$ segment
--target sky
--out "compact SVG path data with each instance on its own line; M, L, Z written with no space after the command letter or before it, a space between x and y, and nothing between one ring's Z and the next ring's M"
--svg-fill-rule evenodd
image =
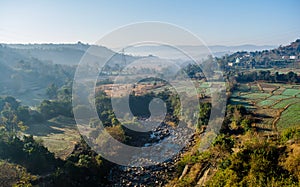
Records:
M0 43L75 43L79 41L92 44L108 33L122 26L138 22L151 21L165 22L177 25L188 30L196 35L209 45L241 45L245 44L266 45L284 45L289 43L300 37L300 0L253 0L249 1L235 0L162 0L116 0L96 1L47 0L0 0Z

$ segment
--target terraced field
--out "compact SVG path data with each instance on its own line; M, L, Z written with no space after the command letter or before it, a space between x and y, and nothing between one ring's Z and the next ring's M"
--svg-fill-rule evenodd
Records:
M268 99L260 101L257 105L261 107L268 106L269 106L273 105L276 101L276 100L268 98Z
M244 95L241 97L248 99L257 101L255 100L259 99L265 99L271 96L269 93L252 93Z
M293 96L300 94L300 89L285 89L285 90L282 94L282 95Z
M212 92L214 92L214 87L217 88L221 85L225 87L224 83L222 82L211 82L195 81L193 80L187 84L187 83L188 82L179 80L180 81L173 81L171 89L169 85L162 86L162 87L150 89L154 92L157 93L164 91L166 89L170 89L179 93L185 93L189 95L192 95L196 93L198 94L202 94L206 96L211 97Z
M277 124L277 128L280 130L281 130L287 127L294 127L299 126L300 122L300 101L298 101L298 102L294 104L289 106L285 111L283 111Z
M240 104L251 110L259 116L265 116L261 118L261 123L255 125L262 126L270 130L282 130L289 127L300 124L300 85L279 84L265 83L250 83L246 84L240 84L237 89L233 93L229 103L234 104Z
M283 95L273 95L267 99L274 100L278 100L285 99L289 98L289 96Z
M282 109L289 105L296 103L300 101L300 98L286 98L288 99L284 99L280 101L275 105L271 108L278 109Z

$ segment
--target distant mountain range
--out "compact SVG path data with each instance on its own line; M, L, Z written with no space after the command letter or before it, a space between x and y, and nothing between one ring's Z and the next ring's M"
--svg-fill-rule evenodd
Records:
M79 42L76 44L0 44L3 48L8 47L10 52L5 54L6 58L7 57L11 64L21 59L35 58L43 61L55 64L75 65L79 63L80 60L87 50L92 46L97 49L100 53L97 54L97 58L104 58L108 56L112 56L116 52L114 51L121 52L115 49L109 49L105 47L85 44ZM218 57L222 56L226 54L231 54L238 51L258 51L272 49L278 46L266 45L246 45L230 46L216 45L205 47L207 46L177 46L185 52L194 56L201 58L206 57L209 53L209 49L214 56ZM150 55L157 56L162 58L181 59L185 59L184 55L180 52L174 49L167 46L140 46L127 48L123 51L127 54L135 56L146 56Z
M277 47L279 46L267 45L249 45L227 46L220 45L206 46L190 46L184 45L186 46L176 46L184 52L193 56L194 58L199 59L206 57L208 55L212 55L218 57L222 56L226 54L230 54L234 53L238 51L259 51L272 49ZM181 52L172 47L160 45L149 45L147 46L136 46L128 48L125 51L126 54L145 56L152 55L157 56L162 58L181 59L186 59L185 55Z

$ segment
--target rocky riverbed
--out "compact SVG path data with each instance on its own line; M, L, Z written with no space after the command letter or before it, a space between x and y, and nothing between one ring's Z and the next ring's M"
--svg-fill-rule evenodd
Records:
M183 153L189 149L194 143L194 136L191 134L190 138L185 138L186 146L182 148L179 152L172 157L163 162L157 163L153 165L149 166L131 167L120 166L116 166L110 170L109 180L111 184L110 186L130 186L134 187L134 186L138 187L149 186L164 186L170 178L172 178L175 173L176 169L176 162L178 162ZM149 142L151 143L147 143L143 146L146 147L153 146L160 143L166 139L175 136L181 135L177 133L181 133L186 134L188 129L177 130L175 131L170 127L164 124L163 124L158 127L152 131L152 132L149 136ZM143 162L147 163L149 161L142 159L132 158L133 166L137 161L141 163ZM150 153L144 152L145 156ZM158 157L161 156L163 157L163 155L157 155Z

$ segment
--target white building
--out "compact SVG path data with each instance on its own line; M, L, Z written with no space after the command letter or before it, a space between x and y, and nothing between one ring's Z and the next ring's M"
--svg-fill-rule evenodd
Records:
M229 61L228 66L232 67L234 65L232 64L234 63L230 62Z

